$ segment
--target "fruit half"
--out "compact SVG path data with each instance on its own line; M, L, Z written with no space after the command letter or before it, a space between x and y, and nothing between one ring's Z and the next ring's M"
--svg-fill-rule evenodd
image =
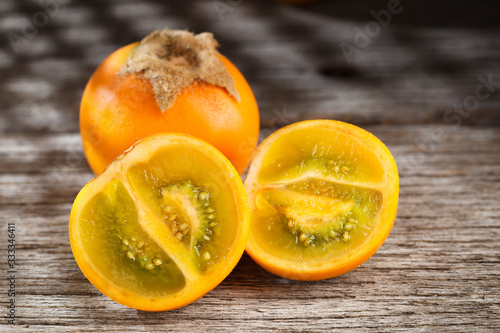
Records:
M392 155L383 143L370 133L356 126L334 120L314 120L296 123L278 130L260 144L252 161L245 183L250 205L250 231L246 251L262 267L273 273L286 278L301 280L315 280L328 278L342 274L360 265L375 253L388 236L395 220L398 200L399 182L397 167Z
M124 305L141 310L156 311L170 310L191 303L215 287L228 275L238 262L244 250L248 234L249 216L247 197L238 173L224 155L204 141L182 134L163 134L154 135L143 139L109 165L104 172L87 184L78 195L72 208L69 225L69 233L72 250L79 267L92 284L110 298Z

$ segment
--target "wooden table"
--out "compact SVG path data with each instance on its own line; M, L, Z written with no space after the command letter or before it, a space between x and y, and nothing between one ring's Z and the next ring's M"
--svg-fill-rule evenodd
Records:
M469 1L401 1L402 11L392 15L387 27L372 30L368 43L359 44L349 63L342 53L340 42L355 46L356 29L364 30L373 18L369 12L387 9L388 1L326 1L299 7L268 0L252 1L110 1L52 0L45 10L35 1L4 0L0 1L0 179L1 309L0 332L35 332L270 331L329 331L500 332L500 83L480 90L481 95L490 94L475 105L476 86L489 77L500 82L500 2L480 3ZM362 266L342 276L318 282L299 282L283 279L266 272L245 255L226 281L197 302L172 312L148 313L127 308L108 299L90 284L76 265L69 245L67 223L72 203L80 188L94 176L85 161L78 131L78 108L84 85L95 67L112 51L164 26L214 32L222 50L246 76L255 93L262 115L262 138L283 125L303 119L330 118L351 122L372 132L388 145L399 165L401 180L400 208L394 228L383 247ZM16 326L7 325L9 277L7 261L8 222L15 226L16 260L15 286ZM470 112L456 110L456 104L469 103Z

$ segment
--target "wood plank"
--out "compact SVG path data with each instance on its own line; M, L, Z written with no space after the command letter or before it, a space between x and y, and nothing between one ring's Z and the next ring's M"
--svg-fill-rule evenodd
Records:
M18 278L16 283L17 327L8 326L4 317L7 304L7 261L0 259L2 316L0 332L48 332L271 331L323 331L500 332L500 92L500 1L457 0L453 2L401 1L404 10L348 62L339 46L341 42L353 43L357 29L374 19L369 13L387 8L387 0L323 1L304 6L293 6L276 1L210 1L114 0L104 1L62 0L48 22L32 34L16 53L8 38L8 33L22 34L22 29L41 9L39 1L1 0L0 9L0 51L0 221L0 246L6 249L7 223L16 223ZM400 205L395 226L383 247L362 266L340 277L316 282L300 282L282 279L263 270L246 255L224 282L204 297L185 308L163 313L149 313L130 309L113 302L93 287L79 270L71 252L67 228L70 209L76 194L93 176L85 160L78 131L78 111L81 94L92 71L114 50L164 26L197 32L212 31L220 42L220 51L233 61L249 81L261 109L261 140L283 125L304 119L333 118L364 126L387 144L397 160L401 177ZM446 118L447 111L474 95L480 78L491 76L493 90L472 112L454 119ZM216 2L232 6L223 14L214 10Z
M93 175L83 162L69 166L63 164L69 151L82 155L78 134L25 135L15 134L4 136L0 150L1 168L0 213L4 221L16 222L18 266L17 293L19 332L89 331L143 332L169 329L176 331L254 330L321 331L352 329L360 332L410 329L417 332L436 331L495 331L500 329L500 232L498 206L498 194L500 190L500 129L440 126L372 126L367 128L386 142L400 165L418 151L418 144L426 140L433 131L440 130L445 134L436 152L402 170L400 203L397 221L386 243L372 258L360 267L340 277L316 282L300 282L283 279L264 271L246 255L227 279L202 299L184 308L165 313L147 313L123 307L99 293L86 279L77 267L70 249L67 231L68 216L75 194ZM63 165L56 172L50 169L54 162ZM6 230L2 227L0 237L5 240ZM7 270L2 260L0 270Z

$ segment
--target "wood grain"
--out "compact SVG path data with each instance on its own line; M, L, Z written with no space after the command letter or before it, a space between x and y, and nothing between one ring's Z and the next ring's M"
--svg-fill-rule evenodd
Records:
M93 176L84 163L64 165L68 152L81 150L78 135L43 135L39 136L7 135L0 149L0 159L3 172L0 178L1 185L0 207L3 220L16 223L18 243L18 311L19 331L51 332L68 330L97 332L108 331L152 331L165 329L202 331L231 330L236 327L242 331L263 330L314 331L351 328L359 331L408 329L425 332L432 330L494 331L500 328L500 261L498 194L500 190L500 130L491 128L459 128L420 126L372 126L366 128L386 142L400 164L414 154L416 145L425 139L429 130L442 129L446 135L436 153L409 167L401 175L401 195L397 221L391 235L381 249L367 262L357 269L337 278L315 282L296 282L276 277L264 271L245 255L231 275L218 287L203 298L187 307L166 313L146 313L126 308L101 295L86 279L76 265L69 246L67 224L72 201L79 189ZM24 154L13 152L13 146ZM1 236L5 240L5 227Z
M355 27L362 27L370 20L369 11L385 9L387 1L325 1L299 8L271 1L243 1L220 17L210 1L61 1L58 10L16 54L7 37L0 40L0 215L0 245L6 249L7 223L16 223L18 278L16 284L17 326L6 324L6 252L0 261L2 319L0 332L155 332L278 331L295 332L344 331L367 332L398 331L425 332L499 332L500 324L500 93L496 90L471 113L452 122L445 117L446 111L475 92L479 76L493 75L500 82L499 2L479 5L471 1L442 2L418 1L403 3L405 10L348 64L337 45L342 41L353 42ZM246 255L221 285L190 306L164 313L148 313L123 307L98 292L87 280L74 262L69 243L67 225L72 203L80 188L93 177L84 157L78 132L78 108L83 87L95 67L113 50L163 26L214 32L223 52L242 70L253 88L261 110L263 138L281 126L303 119L333 118L361 125L386 143L398 162L401 179L400 205L394 229L382 248L362 266L340 277L316 282L298 282L280 278L263 270ZM0 33L20 32L25 18L29 21L41 8L36 1L1 0Z

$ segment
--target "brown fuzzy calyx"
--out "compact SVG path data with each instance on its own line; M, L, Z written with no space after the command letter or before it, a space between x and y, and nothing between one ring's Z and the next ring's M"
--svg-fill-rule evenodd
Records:
M218 44L211 33L201 33L197 35L187 31L166 29L153 32L142 40L139 45L129 56L126 63L119 72L119 76L138 72L151 82L159 108L163 112L169 109L174 103L178 94L185 88L196 81L201 81L224 88L237 100L240 101L240 97L233 80L222 61L218 58L216 49Z

